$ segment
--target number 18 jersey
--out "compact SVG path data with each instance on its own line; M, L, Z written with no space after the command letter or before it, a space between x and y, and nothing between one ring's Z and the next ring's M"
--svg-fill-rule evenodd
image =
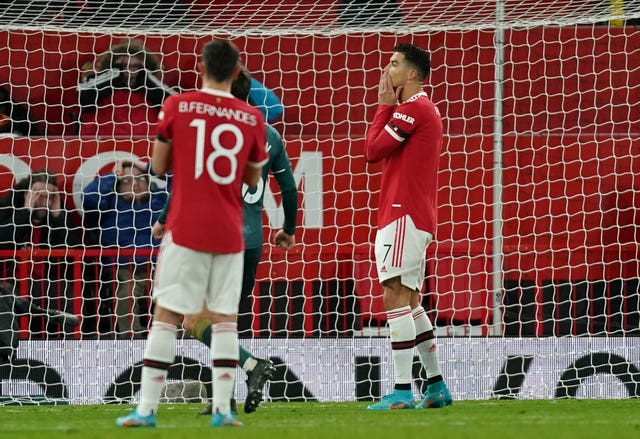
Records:
M206 88L167 98L159 115L158 140L172 143L171 154L173 173L172 204L167 219L166 228L171 231L174 242L190 249L215 253L237 253L244 249L242 233L243 217L243 205L241 194L243 172L247 163L260 168L269 158L265 145L265 124L259 110L225 92Z

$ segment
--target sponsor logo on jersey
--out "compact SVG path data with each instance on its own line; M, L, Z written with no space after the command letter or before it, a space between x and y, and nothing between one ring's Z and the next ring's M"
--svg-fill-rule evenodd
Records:
M414 118L405 114L398 112L394 112L393 114L393 118L402 120L412 125L414 124L415 120Z

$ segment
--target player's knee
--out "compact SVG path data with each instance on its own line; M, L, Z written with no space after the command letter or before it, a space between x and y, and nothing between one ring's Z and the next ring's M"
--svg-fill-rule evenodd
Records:
M154 319L153 317L154 322L162 322L170 324L175 326L179 326L181 318L180 314L157 305L156 306L154 312Z
M402 285L399 277L396 277L383 282L384 291L383 298L383 302L387 310L390 310L410 305L411 295L409 290Z
M191 336L193 336L195 324L197 320L192 316L185 316L183 320L183 327L186 332Z

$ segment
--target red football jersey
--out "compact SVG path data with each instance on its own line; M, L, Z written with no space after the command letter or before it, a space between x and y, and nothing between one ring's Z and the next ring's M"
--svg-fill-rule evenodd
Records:
M418 229L435 234L437 222L437 207L438 173L442 141L443 127L439 111L424 92L420 92L397 106L379 105L367 135L365 146L365 155L368 162L384 161L378 215L378 229L382 228L402 216L409 214Z
M159 115L158 138L162 141L173 141L171 154L173 174L172 198L166 225L176 243L194 250L216 253L237 253L244 249L242 230L243 216L241 191L243 172L247 162L259 167L267 161L265 124L260 111L230 94L210 89L203 89L167 98Z

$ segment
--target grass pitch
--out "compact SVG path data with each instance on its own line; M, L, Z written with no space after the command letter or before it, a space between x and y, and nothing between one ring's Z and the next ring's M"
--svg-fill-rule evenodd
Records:
M258 439L311 438L369 439L415 437L470 439L489 438L532 438L539 439L562 438L622 438L640 437L640 399L616 400L455 401L453 406L442 409L420 410L403 410L391 412L373 412L365 410L368 403L263 403L255 413L246 416L241 409L238 418L246 424L241 428L210 428L208 416L197 416L198 411L205 405L195 404L160 405L157 428L133 429L122 429L115 426L115 418L128 412L131 406L119 405L79 406L0 406L0 438L20 438L115 438L197 439L206 437L225 438L254 438Z

